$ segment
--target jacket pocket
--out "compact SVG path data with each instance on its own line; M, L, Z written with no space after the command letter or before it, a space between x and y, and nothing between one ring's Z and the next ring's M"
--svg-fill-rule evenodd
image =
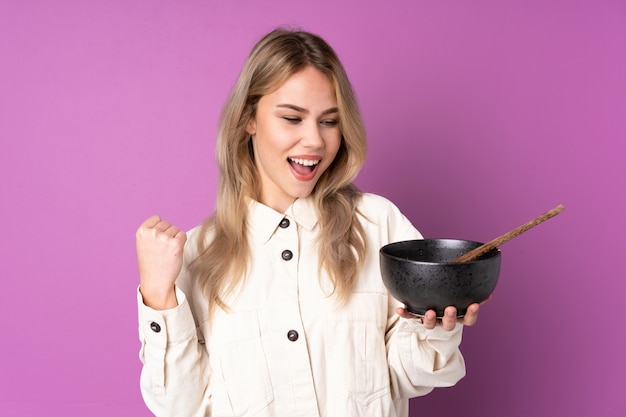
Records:
M264 350L261 342L258 318L255 310L247 310L217 317L213 321L209 351L209 359L213 372L213 378L211 382L211 392L213 408L213 417L242 417L251 416L264 408L273 401L273 392Z
M353 293L349 305L345 308L346 313L338 312L329 316L326 327L327 332L325 340L331 375L329 379L336 389L344 392L347 397L362 406L367 406L373 401L391 393L390 386L389 372L385 342L386 308L387 295L376 293Z

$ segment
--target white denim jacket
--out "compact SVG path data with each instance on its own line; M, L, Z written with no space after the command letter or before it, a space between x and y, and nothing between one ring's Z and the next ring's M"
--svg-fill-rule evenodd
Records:
M408 417L408 398L427 394L434 387L452 386L465 375L464 360L458 348L461 341L462 325L449 332L438 327L428 331L419 321L400 318L394 311L400 304L388 294L380 275L379 248L390 242L421 238L420 234L392 203L380 196L365 193L358 207L367 237L367 250L364 266L349 302L340 308L332 295L326 274L318 269L316 238L319 232L314 208L309 199L299 199L283 214L251 200L249 216L249 235L252 251L251 267L242 290L227 301L231 312L219 311L209 321L207 301L195 286L186 266L197 254L198 227L190 231L185 249L185 262L177 283L178 306L172 310L156 311L144 305L138 291L140 356L144 365L141 377L141 390L146 404L157 416L266 417L358 417Z

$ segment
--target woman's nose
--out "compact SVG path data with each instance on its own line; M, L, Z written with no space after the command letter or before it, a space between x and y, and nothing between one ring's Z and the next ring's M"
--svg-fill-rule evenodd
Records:
M320 127L318 123L310 123L302 133L301 141L305 146L310 147L323 147L324 141Z

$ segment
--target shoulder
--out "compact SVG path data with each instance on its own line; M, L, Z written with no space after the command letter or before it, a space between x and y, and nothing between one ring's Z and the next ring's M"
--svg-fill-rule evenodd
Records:
M357 206L358 214L361 218L361 222L368 235L373 234L380 235L383 241L392 241L413 239L417 239L422 237L418 230L414 227L412 223L400 210L393 202L382 196L369 193L364 193Z
M209 241L210 237L213 233L211 228L206 228L201 224L194 227L186 232L187 240L184 249L184 257L187 264L198 256L199 239L203 239L205 243Z
M184 248L183 261L183 265L180 273L176 281L176 285L184 292L193 310L194 308L194 303L203 298L195 296L198 289L196 286L196 282L191 271L191 265L198 256L199 252L199 247L198 242L203 236L207 236L210 232L205 231L203 225L201 224L194 227L186 232L187 238Z
M188 243L192 241L197 243L199 237L202 232L203 225L201 224L194 227L186 232L187 236L187 241Z
M356 208L366 217L374 216L372 217L387 216L391 215L394 216L402 215L398 207L390 200L380 195L369 193L363 193Z

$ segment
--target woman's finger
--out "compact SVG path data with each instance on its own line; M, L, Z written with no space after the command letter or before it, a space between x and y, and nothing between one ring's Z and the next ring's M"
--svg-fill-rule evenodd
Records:
M428 329L433 329L437 324L437 319L436 314L434 310L428 310L425 314L422 319L424 326Z
M471 326L475 324L477 322L480 305L475 303L469 306L467 310L465 315L462 320L462 324L465 326Z
M156 230L161 232L165 232L166 231L172 226L170 222L168 221L161 221L155 225L154 228Z
M181 230L177 227L175 226L171 226L163 232L169 236L169 237L174 238L180 231Z
M447 306L444 311L444 315L441 320L443 329L449 331L454 329L456 325L457 321L457 309L453 306Z
M161 218L157 215L153 215L145 220L140 226L139 229L150 229L154 227L160 222L161 222Z

